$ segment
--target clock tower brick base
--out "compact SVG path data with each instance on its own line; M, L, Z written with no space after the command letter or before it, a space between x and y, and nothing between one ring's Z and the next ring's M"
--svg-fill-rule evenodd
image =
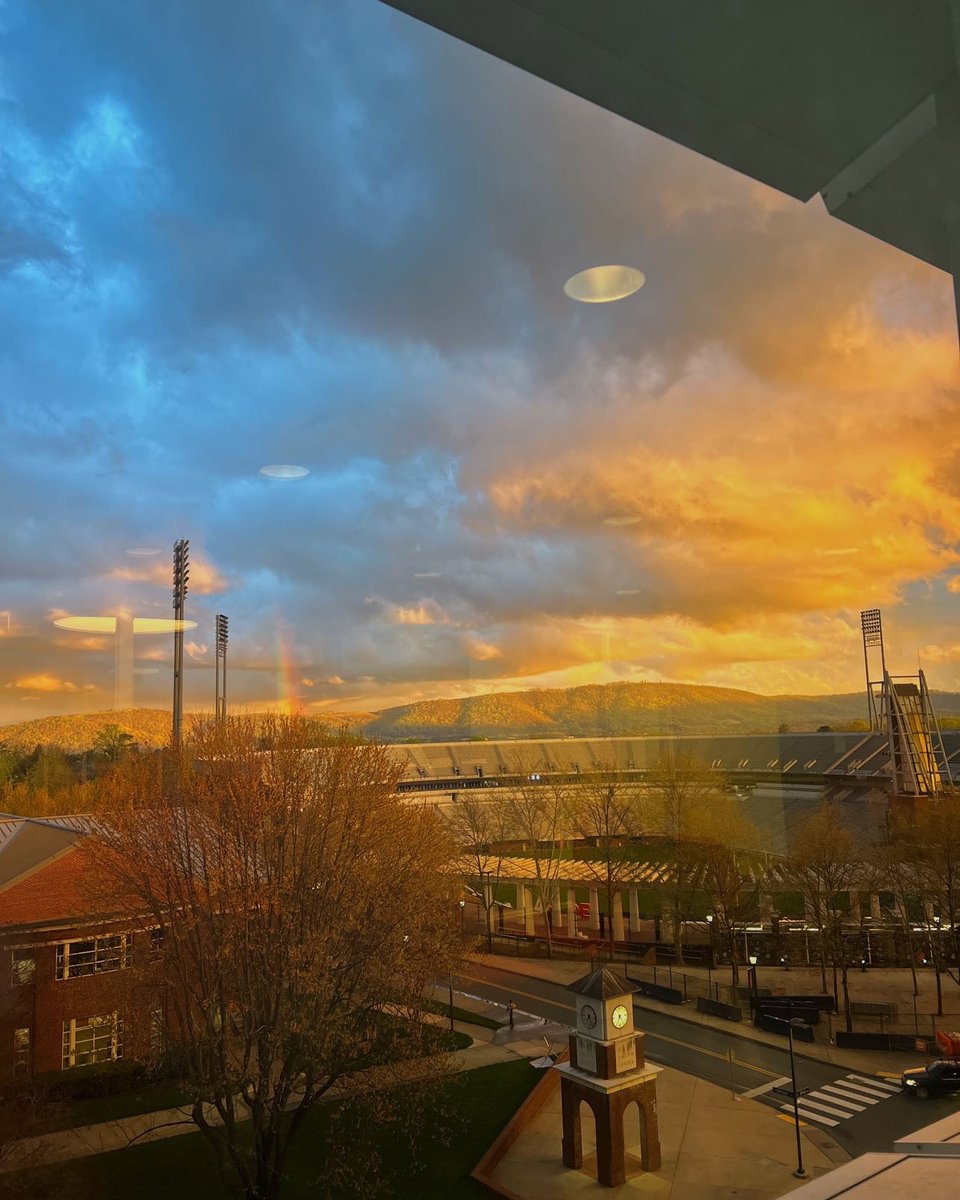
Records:
M561 1075L562 1128L562 1156L565 1167L582 1170L583 1160L581 1121L581 1103L587 1102L596 1121L597 1179L603 1186L622 1186L626 1178L624 1118L627 1107L636 1102L640 1116L640 1158L643 1171L656 1171L662 1166L656 1100L656 1078L661 1068L645 1063L644 1034L634 1029L632 993L636 990L632 984L609 969L600 969L569 986L577 1000L577 1031L570 1036L570 1061L553 1067Z
M581 1169L583 1162L580 1105L585 1100L594 1114L596 1129L598 1182L607 1186L621 1186L625 1181L624 1113L630 1103L637 1102L640 1109L640 1155L643 1171L657 1171L661 1165L661 1157L656 1102L656 1084L655 1077L610 1094L598 1093L570 1076L561 1079L563 1164L568 1168Z

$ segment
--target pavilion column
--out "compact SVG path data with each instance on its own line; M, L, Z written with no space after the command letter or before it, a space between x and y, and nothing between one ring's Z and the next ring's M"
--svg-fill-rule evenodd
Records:
M871 893L869 897L870 914L871 920L879 922L881 918L880 897L878 893Z
M576 937L576 889L573 887L567 887L566 892L567 896L566 913L566 926L567 936L572 938Z
M630 924L630 930L632 934L636 934L640 932L639 892L637 888L633 887L629 888Z
M593 887L589 891L589 897L590 911L588 923L588 927L591 931L599 934L600 926L599 891Z
M852 890L848 892L849 900L849 916L851 923L860 924L862 916L861 905L859 892Z
M612 899L613 908L612 917L613 937L615 941L625 941L625 935L622 901L622 896L620 892L614 892Z
M524 932L528 935L535 935L536 931L536 918L535 899L533 890L529 888L524 888Z

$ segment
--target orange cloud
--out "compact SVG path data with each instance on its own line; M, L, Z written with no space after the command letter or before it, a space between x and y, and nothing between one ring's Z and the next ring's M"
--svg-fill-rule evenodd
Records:
M115 568L109 572L109 578L123 581L152 583L161 586L169 586L171 581L171 565L163 560L147 560L137 565L125 565ZM199 556L191 555L190 563L189 592L201 595L210 595L222 592L229 586L228 582L212 563Z
M33 675L25 676L5 685L8 688L15 688L21 690L50 693L57 692L75 692L79 690L77 685L69 681L60 679L48 673L40 673Z
M397 624L425 626L451 624L450 619L439 604L434 601L427 599L416 606L408 607L385 603L385 609L387 620L392 623Z

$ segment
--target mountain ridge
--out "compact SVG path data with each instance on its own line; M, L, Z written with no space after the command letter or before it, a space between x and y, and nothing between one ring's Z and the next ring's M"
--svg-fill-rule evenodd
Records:
M686 684L619 682L562 688L483 693L469 697L419 701L374 712L317 714L317 723L354 726L367 735L386 741L444 741L483 738L591 736L711 735L777 732L783 724L795 732L812 731L823 725L839 728L864 728L865 697L859 692L818 696L784 695L769 696L738 689ZM74 754L91 748L98 733L107 725L116 725L147 749L162 746L169 740L170 713L161 709L131 709L46 718L0 727L0 744L31 751L36 745L54 745ZM960 727L960 693L934 692L933 699L939 716L951 727Z

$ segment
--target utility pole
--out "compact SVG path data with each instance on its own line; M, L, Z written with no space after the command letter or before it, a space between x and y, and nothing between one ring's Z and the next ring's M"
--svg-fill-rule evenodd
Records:
M226 720L226 663L228 632L228 617L219 613L215 618L215 643L216 689L215 716L217 724L224 724Z
M175 626L174 637L174 676L172 742L174 749L180 748L182 718L184 607L188 588L189 568L189 540L180 539L174 543L173 576L173 602Z

